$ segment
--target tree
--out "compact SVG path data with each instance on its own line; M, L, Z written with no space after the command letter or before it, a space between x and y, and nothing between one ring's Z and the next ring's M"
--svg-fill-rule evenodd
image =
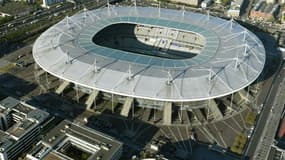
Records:
M229 4L230 0L221 0L222 5L226 6L227 5Z

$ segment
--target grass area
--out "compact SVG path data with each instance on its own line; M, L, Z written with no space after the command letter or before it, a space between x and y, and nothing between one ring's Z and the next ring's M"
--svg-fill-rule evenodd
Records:
M7 97L8 96L6 96L0 92L0 101Z
M236 136L234 142L231 147L230 150L235 153L240 154L241 154L243 150L247 140L247 138L244 134L240 133L240 134Z
M1 25L8 22L13 20L14 18L11 16L6 16L4 17L0 17L0 25Z
M55 23L61 20L67 15L71 16L72 15L77 12L72 10L65 13L65 15L61 15L56 17L54 17L51 19L46 18L41 20L36 23L30 25L19 29L15 31L10 32L6 35L5 36L0 38L0 43L11 42L17 41L18 39L22 39L20 38L30 34L32 32L40 28L40 27L50 25Z
M245 120L246 124L250 125L250 126L254 125L255 119L256 119L257 113L253 112L250 112L246 115Z
M9 42L10 41L14 41L25 35L34 30L40 27L41 26L48 24L49 22L48 20L44 20L42 21L41 21L37 23L30 25L9 33L0 39L0 43L3 43L7 41Z
M30 13L39 8L40 7L37 3L35 4L29 4L24 1L8 1L6 2L2 5L0 5L0 12L2 12L10 14L14 16L14 15L23 14L24 12L29 13Z
M10 63L4 66L0 67L0 73L7 73L8 72L15 67L16 67L16 64L14 63Z

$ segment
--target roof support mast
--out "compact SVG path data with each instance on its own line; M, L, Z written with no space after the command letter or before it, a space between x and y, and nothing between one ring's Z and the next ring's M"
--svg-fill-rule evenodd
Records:
M137 9L137 1L135 0L133 0L135 9Z
M233 27L233 21L234 23L233 16L230 21L231 21L230 24L230 31L232 31Z
M184 19L185 13L185 6L183 4L182 9L182 19Z
M131 65L129 63L128 74L128 80L131 80L132 78Z
M211 20L210 19L210 12L211 11L207 10L207 21Z
M110 16L110 5L109 0L107 0L108 15Z
M159 3L158 1L158 17L160 17L161 13L160 1Z
M97 59L95 57L94 64L94 68L93 72L96 73L98 72L97 61Z

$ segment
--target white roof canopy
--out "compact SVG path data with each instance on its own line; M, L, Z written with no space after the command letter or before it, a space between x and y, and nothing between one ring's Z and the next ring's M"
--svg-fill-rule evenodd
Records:
M36 40L33 50L33 55L37 64L49 73L64 80L72 82L76 84L110 93L139 98L163 101L170 101L174 102L206 100L227 95L237 91L251 84L259 75L262 71L265 63L265 50L260 40L252 33L237 23L231 20L229 21L215 17L189 12L168 9L144 7L109 7L90 11L86 10L79 14L66 18L46 31ZM133 53L100 46L93 43L92 39L96 33L106 27L117 23L122 23L143 24L153 26L158 26L192 32L205 37L206 43L200 54L190 59L176 60L137 54Z

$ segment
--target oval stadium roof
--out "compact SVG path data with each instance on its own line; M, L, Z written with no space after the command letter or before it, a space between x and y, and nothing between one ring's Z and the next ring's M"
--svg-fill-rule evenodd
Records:
M265 63L265 50L260 40L252 33L237 23L231 20L229 21L219 18L206 15L189 12L168 9L145 7L110 7L89 11L84 11L71 17L67 17L63 20L50 28L41 35L36 41L33 48L33 55L36 62L39 66L49 73L64 80L89 88L120 95L153 100L177 102L205 100L219 97L227 95L242 89L252 83L259 75L262 71ZM170 59L133 53L131 52L113 49L95 44L92 40L95 34L108 26L120 23L124 23L137 24L167 28L189 32L193 32L205 38L205 44L200 53L193 58L183 59Z

